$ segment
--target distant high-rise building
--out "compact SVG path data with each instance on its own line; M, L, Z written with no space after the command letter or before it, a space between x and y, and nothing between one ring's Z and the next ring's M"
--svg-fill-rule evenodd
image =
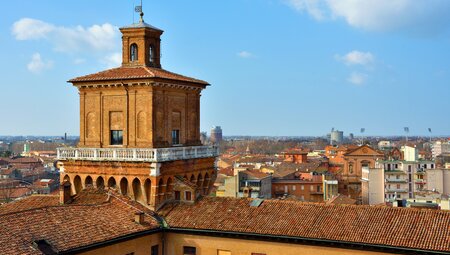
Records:
M208 143L207 138L208 140L207 133L205 132L201 132L200 136L200 140L202 144L206 144Z
M30 151L30 144L29 143L25 143L23 146L23 153L29 153Z
M220 126L213 126L211 130L210 141L213 143L218 143L222 141L222 130Z
M334 129L331 133L330 139L330 143L333 144L341 144L343 141L343 131L335 130Z
M450 142L441 141L437 141L433 143L432 148L432 154L433 158L435 158L443 153L445 153L450 152Z
M349 133L349 139L352 140L354 139L354 134L353 133Z

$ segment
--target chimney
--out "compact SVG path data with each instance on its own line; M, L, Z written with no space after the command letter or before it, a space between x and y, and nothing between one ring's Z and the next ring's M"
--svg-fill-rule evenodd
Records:
M141 224L141 226L144 222L144 212L136 212L135 215L135 221L137 224Z
M251 198L252 188L247 186L248 187L244 187L243 190L243 197L247 198Z
M70 203L72 199L71 194L71 185L69 181L65 181L61 184L60 189L60 204L66 204Z

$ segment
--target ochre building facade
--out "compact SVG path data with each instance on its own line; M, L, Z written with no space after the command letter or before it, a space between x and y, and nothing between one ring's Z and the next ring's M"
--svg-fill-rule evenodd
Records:
M80 140L77 148L59 148L58 156L62 163L61 180L71 183L72 194L76 194L88 186L101 187L116 187L122 194L127 195L150 208L155 209L166 201L175 199L188 198L191 202L198 196L208 194L216 177L215 160L218 153L216 146L202 146L200 140L200 101L201 91L209 85L207 82L177 74L162 69L160 59L160 44L163 31L142 21L120 29L122 33L122 63L119 67L69 80L79 90L80 110ZM180 191L175 188L187 185L192 191Z

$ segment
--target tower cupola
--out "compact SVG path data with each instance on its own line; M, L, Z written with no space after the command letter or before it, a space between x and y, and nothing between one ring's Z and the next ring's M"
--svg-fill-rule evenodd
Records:
M141 17L139 22L131 25L120 28L122 35L122 66L146 66L150 67L161 68L160 58L161 54L160 50L161 36L164 31L144 22L143 17L143 13L141 13Z

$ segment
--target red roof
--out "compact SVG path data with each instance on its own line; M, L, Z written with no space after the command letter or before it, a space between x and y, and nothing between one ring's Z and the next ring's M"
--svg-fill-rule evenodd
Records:
M74 83L78 82L93 81L118 80L123 79L132 79L153 78L157 78L171 80L186 82L195 83L200 84L204 86L209 85L207 82L174 73L162 69L143 66L137 67L121 67L110 69L96 73L78 77L68 81Z
M31 197L12 203L13 209L8 204L0 207L0 244L0 254L43 254L32 247L33 240L46 240L58 253L95 244L146 231L160 230L159 222L153 216L153 212L127 197L114 193L110 197L105 192L84 190L82 194L75 196L73 204L59 205L56 196L42 196L38 199ZM134 223L134 215L139 212L144 212L144 224L138 224Z
M46 207L59 205L59 196L49 195L32 195L21 200L17 200L0 206L0 215L18 212L28 210Z
M165 219L171 229L177 229L215 231L234 233L292 237L303 239L327 240L339 242L347 242L364 244L450 252L450 212L446 211L426 210L421 210L410 208L396 208L376 206L323 204L281 200L265 200L258 206L251 206L252 199L242 198L243 199L211 197L205 197L193 205L183 204L169 204L163 207L159 212Z

